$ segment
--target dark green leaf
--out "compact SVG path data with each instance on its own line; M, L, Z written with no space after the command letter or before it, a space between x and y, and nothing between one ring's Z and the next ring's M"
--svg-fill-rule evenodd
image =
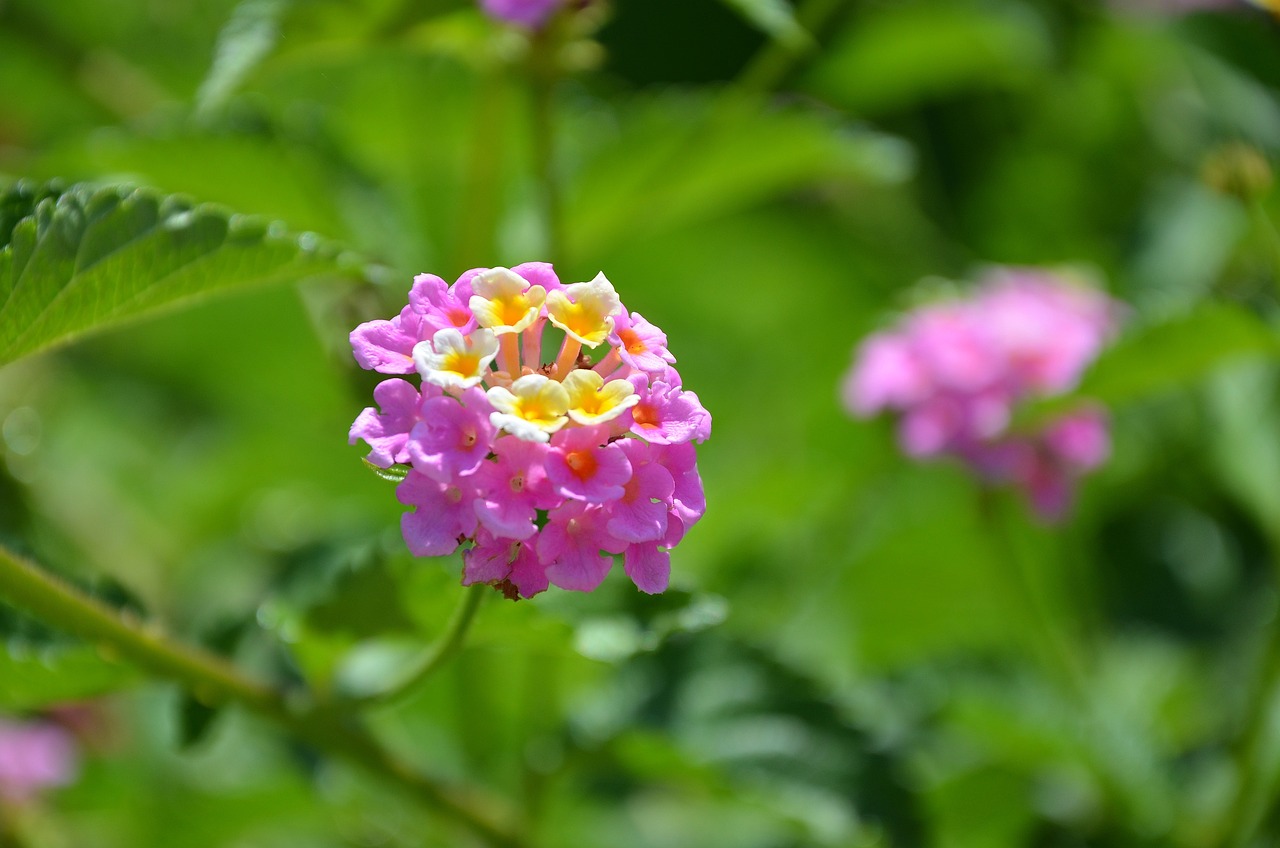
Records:
M205 704L189 692L183 692L180 697L178 708L178 744L183 749L190 749L196 747L206 738L215 721L224 707Z
M19 184L0 198L3 219L14 222L0 234L0 365L86 333L210 292L244 285L294 281L339 271L337 249L312 235L290 235L279 225L140 188L75 186L56 195L49 188Z

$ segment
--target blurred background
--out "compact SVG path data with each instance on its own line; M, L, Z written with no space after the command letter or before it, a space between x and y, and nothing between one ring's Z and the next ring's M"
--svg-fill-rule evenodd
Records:
M1231 3L968 0L620 0L580 4L540 37L486 18L469 0L0 0L0 187L21 180L138 184L266 217L344 245L369 270L290 286L255 287L124 325L0 370L0 538L77 583L273 679L331 691L380 673L439 632L460 594L458 559L415 560L404 550L393 486L368 471L345 434L378 380L352 362L346 335L358 322L399 312L413 275L552 258L566 283L607 273L628 305L665 329L685 380L715 417L714 437L698 449L709 514L673 554L672 591L649 598L615 572L597 592L486 602L463 654L414 699L371 713L378 735L433 774L481 784L521 806L537 846L688 846L1258 846L1280 844L1280 341L1280 196L1268 177L1280 150L1280 23L1263 8ZM92 696L93 731L66 786L0 806L0 843L29 848L463 846L475 839L364 774L328 760L239 709L216 710L1 605L0 710L19 717ZM1113 459L1085 482L1069 522L1048 527L1008 492L991 499L959 464L903 459L889 421L853 421L839 403L839 384L861 337L990 263L1071 266L1131 305L1124 338L1103 360L1112 378ZM536 121L550 114L550 150Z

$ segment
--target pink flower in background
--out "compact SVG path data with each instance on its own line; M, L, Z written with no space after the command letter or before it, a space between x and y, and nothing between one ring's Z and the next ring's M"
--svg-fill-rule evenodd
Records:
M562 4L565 0L481 0L481 7L490 17L529 28L537 28L543 25Z
M463 584L487 583L511 597L530 597L552 586L589 592L601 583L620 554L626 573L644 593L663 592L669 583L670 552L705 513L706 501L693 444L710 437L711 417L694 392L684 390L664 333L639 314L627 311L606 276L563 286L549 263L526 263L512 268L472 269L450 286L434 274L415 277L407 305L395 319L364 323L350 335L355 358L363 367L388 373L418 374L419 381L396 378L383 381L373 392L377 406L362 411L348 435L370 445L369 462L404 476L395 494L410 509L402 516L402 532L409 549L417 556L444 556L463 549ZM543 351L543 333L561 338L558 350Z
M76 746L70 733L59 725L44 721L22 721L0 718L0 800L16 803L28 802L43 790L65 785L75 779L78 769Z
M961 458L986 480L1018 486L1025 493L1037 513L1047 520L1060 520L1070 508L1077 479L1107 460L1110 439L1104 412L1093 409L1073 412L1029 433L1011 431L1014 411L1025 400L1064 394L1077 386L1084 372L1116 333L1121 306L1103 293L1039 269L1001 268L989 272L969 297L924 306L905 316L895 328L874 334L862 343L842 388L845 406L862 418L886 410L899 415L898 435L904 451L913 457L952 456Z

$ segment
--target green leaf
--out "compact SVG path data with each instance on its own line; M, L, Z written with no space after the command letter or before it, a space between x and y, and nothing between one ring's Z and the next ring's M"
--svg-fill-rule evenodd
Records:
M1191 314L1141 328L1123 339L1102 356L1085 378L1076 395L1115 405L1154 395L1199 381L1225 363L1252 355L1280 356L1280 338L1256 316L1241 308L1227 305L1206 305Z
M804 107L770 107L755 98L726 95L718 99L680 94L667 94L637 99L617 117L621 125L618 135L605 141L588 156L565 200L570 254L591 258L624 243L642 243L654 235L752 205L783 193L819 184L827 192L843 186L899 183L915 168L912 149L899 139L863 129Z
M398 483L406 479L411 469L409 466L397 464L387 468L380 467L371 462L367 459L363 459L364 465L377 476L384 480L391 482Z
M1022 88L1032 83L1052 59L1052 41L1044 21L1032 9L1009 5L973 5L885 4L850 24L810 75L810 83L816 91L859 113L888 111L973 88Z
M1112 408L1143 400L1198 383L1226 364L1252 357L1280 357L1280 337L1258 317L1239 307L1223 304L1205 304L1193 313L1135 328L1101 356L1074 392L1030 404L1016 416L1018 427L1034 426L1048 418L1084 403L1100 402Z
M797 21L793 7L785 0L720 0L759 29L780 42L797 47L811 44L811 36Z
M216 720L222 712L223 706L209 706L190 693L181 693L178 709L178 746L184 750L190 750L197 747L206 739Z
M311 234L291 235L278 224L145 189L118 186L98 187L79 185L57 193L49 187L19 184L0 198L0 220L8 225L0 233L0 365L89 332L214 291L253 284L296 281L339 271L338 250Z
M206 114L221 106L244 80L271 51L279 39L280 20L288 5L288 0L244 0L234 10L230 19L219 35L214 62L197 95L197 111Z
M404 678L405 670L414 667L420 660L427 646L419 642L402 638L374 639L360 643L343 657L335 673L335 685L345 697L358 698L374 696L387 692Z
M14 646L0 650L0 709L11 711L33 710L59 703L94 697L125 688L135 682L137 675L129 666L110 661L93 648L84 646L33 651Z

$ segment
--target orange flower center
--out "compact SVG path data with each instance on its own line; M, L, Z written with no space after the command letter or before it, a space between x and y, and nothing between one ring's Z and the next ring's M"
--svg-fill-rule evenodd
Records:
M634 329L626 329L619 332L619 338L628 352L632 354L640 354L647 351L647 346Z
M569 451L565 456L565 462L573 473L581 480L586 480L594 476L598 464L594 452L587 450Z
M634 422L642 427L653 428L655 429L661 426L660 418L658 417L656 409L648 404L640 403L633 408L633 418Z

